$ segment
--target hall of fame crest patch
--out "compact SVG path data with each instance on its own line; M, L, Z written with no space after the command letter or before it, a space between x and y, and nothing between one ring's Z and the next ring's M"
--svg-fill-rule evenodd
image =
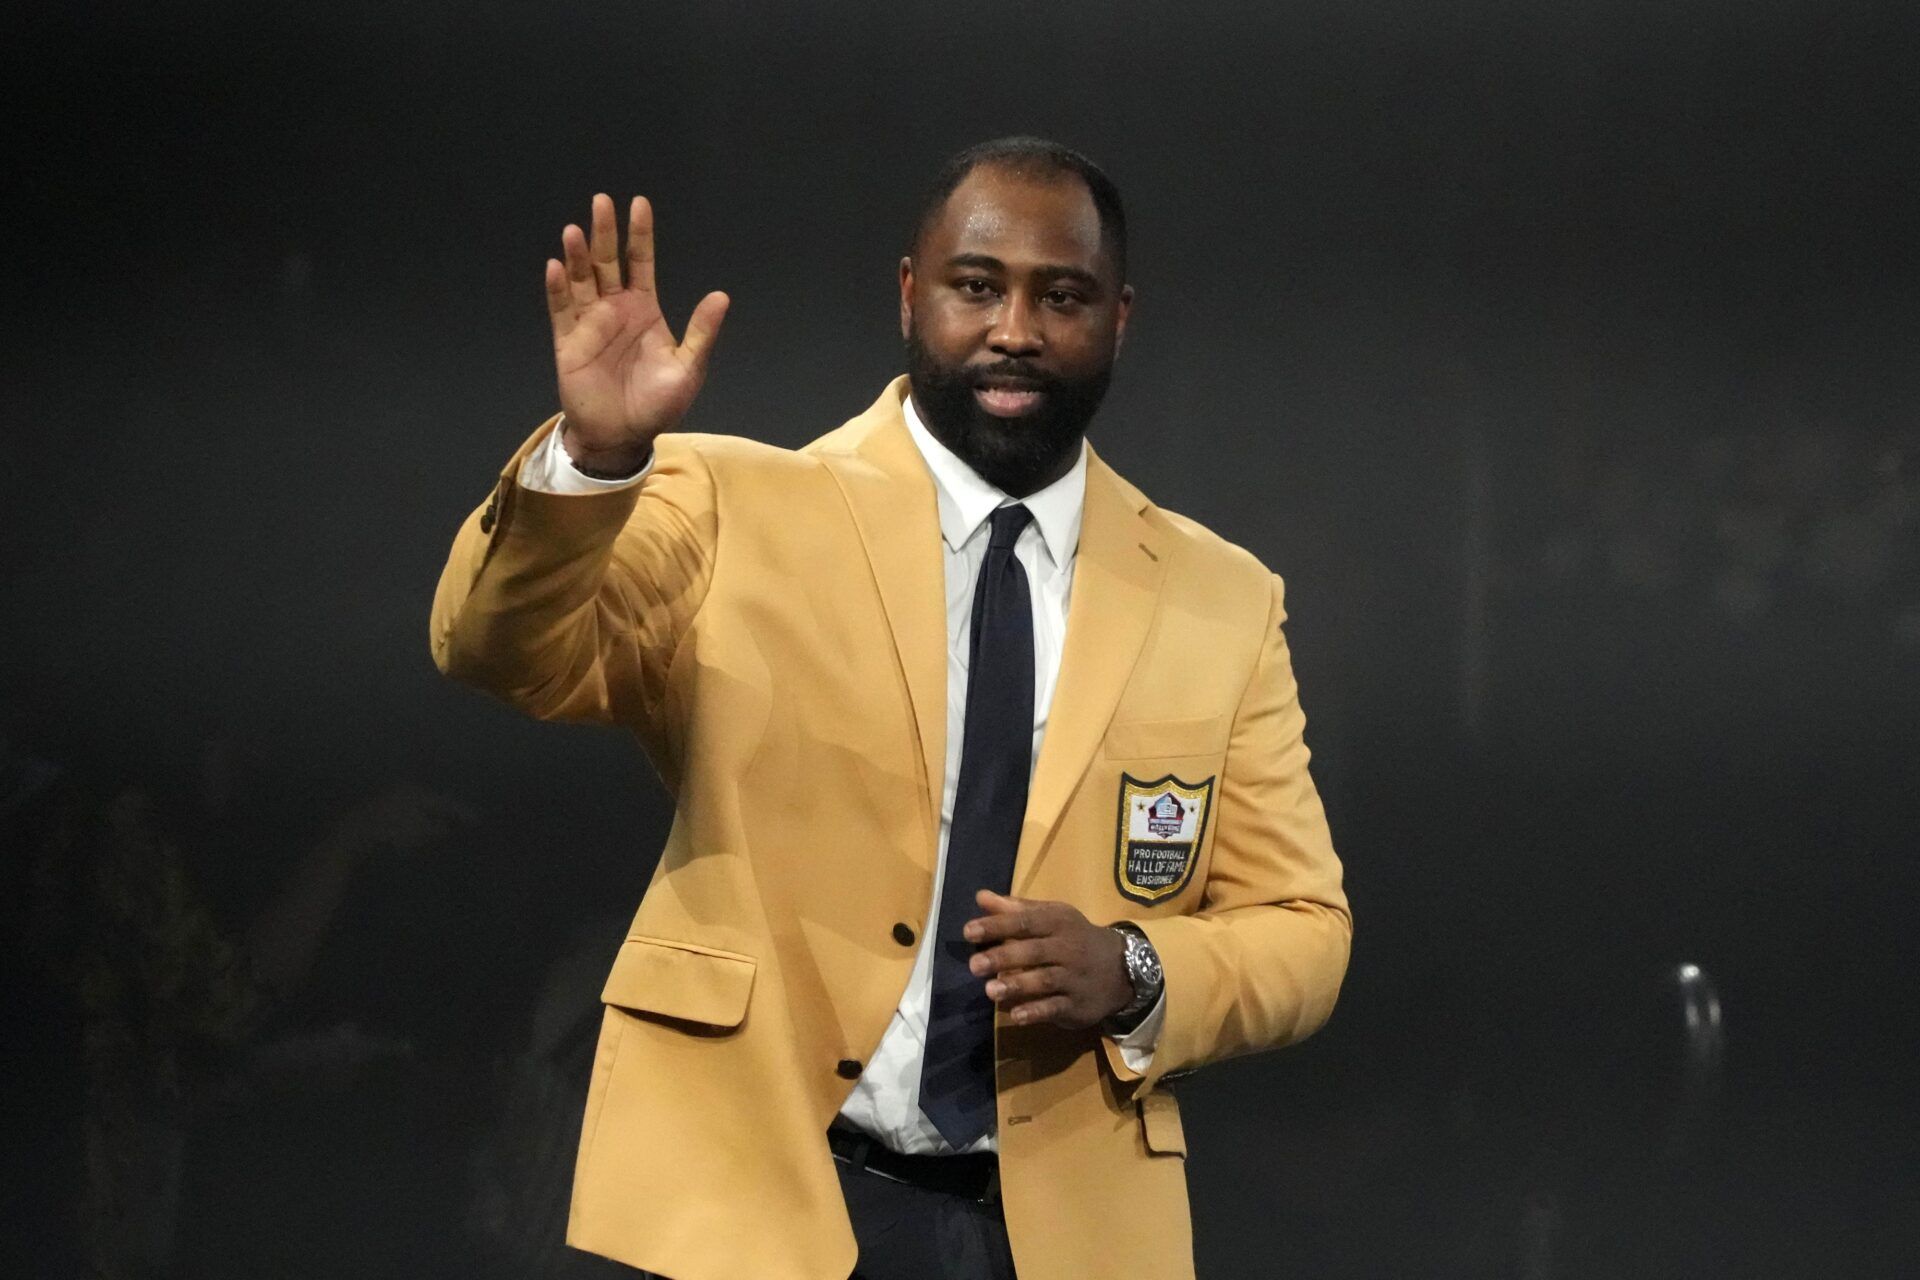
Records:
M1146 783L1123 773L1121 780L1115 871L1117 888L1126 899L1145 904L1157 903L1180 892L1192 877L1204 837L1215 779L1210 777L1198 784L1188 784L1171 775Z

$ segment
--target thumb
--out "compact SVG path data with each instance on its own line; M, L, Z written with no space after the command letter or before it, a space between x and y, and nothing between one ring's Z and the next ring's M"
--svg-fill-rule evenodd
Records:
M680 344L679 353L697 377L703 377L721 326L731 302L727 294L716 291L706 295L696 307L688 323L684 341Z

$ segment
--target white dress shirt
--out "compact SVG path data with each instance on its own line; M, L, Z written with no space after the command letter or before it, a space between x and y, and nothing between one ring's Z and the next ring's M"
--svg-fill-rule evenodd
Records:
M917 1105L930 1007L934 940L963 745L972 600L989 539L987 518L1000 506L1021 502L1033 515L1013 549L1028 578L1033 611L1035 697L1032 760L1038 759L1058 675L1084 505L1087 462L1084 444L1068 474L1019 501L988 483L927 431L910 397L902 404L907 427L934 480L943 548L948 645L947 732L936 869L925 925L908 983L891 1022L841 1110L842 1119L905 1154L944 1154L953 1151ZM598 480L578 472L555 430L523 463L518 483L533 490L560 494L602 492L639 483L651 466L620 480ZM1164 1019L1165 994L1134 1031L1116 1041L1129 1068L1146 1071ZM996 1150L996 1134L990 1130L966 1150Z

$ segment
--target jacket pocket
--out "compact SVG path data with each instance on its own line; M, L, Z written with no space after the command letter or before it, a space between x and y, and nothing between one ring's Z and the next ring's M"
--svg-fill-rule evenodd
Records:
M643 1012L720 1028L737 1027L745 1018L757 962L750 956L680 941L631 936L622 944L602 991L602 1002L632 1012Z
M1228 723L1225 715L1190 719L1116 722L1110 725L1105 736L1103 752L1107 759L1203 756L1216 754L1224 749Z
M1150 1153L1186 1156L1187 1148L1177 1100L1171 1093L1157 1090L1135 1101L1140 1113L1144 1145Z

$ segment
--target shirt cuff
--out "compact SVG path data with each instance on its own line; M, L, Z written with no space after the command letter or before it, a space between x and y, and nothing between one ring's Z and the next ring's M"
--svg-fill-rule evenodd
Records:
M639 483L651 470L654 460L651 452L645 465L635 475L616 479L603 479L586 475L577 468L561 441L563 415L544 440L522 461L516 481L523 488L550 494L571 495L602 493L624 489Z
M1114 1038L1126 1065L1131 1070L1145 1075L1151 1065L1159 1036L1164 1022L1166 995L1164 988L1156 1003L1139 1024L1124 1036Z

